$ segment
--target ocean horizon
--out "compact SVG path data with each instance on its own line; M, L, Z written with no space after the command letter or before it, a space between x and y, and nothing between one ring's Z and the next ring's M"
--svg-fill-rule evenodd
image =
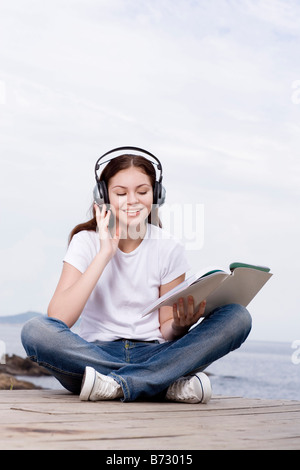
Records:
M238 350L234 351L210 365L205 371L210 375L213 391L213 395L234 396L252 398L273 399L300 400L300 362L295 360L295 349L292 348L292 344L287 342L263 341L248 339ZM23 324L0 324L0 340L5 346L5 352L9 355L15 354L25 358L26 354L21 342L20 334ZM59 390L63 388L54 377L22 377L22 378L44 388Z

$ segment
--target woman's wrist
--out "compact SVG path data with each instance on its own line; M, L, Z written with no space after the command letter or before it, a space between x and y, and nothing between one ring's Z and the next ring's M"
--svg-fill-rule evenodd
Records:
M105 265L106 264L111 260L114 255L115 254L111 251L113 250L108 250L104 248L100 248L100 249L97 255L100 259L104 261Z

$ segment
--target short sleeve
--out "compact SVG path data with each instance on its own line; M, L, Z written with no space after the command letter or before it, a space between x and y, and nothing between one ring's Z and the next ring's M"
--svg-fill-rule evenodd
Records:
M161 271L161 285L166 284L172 281L181 275L187 272L190 268L186 255L184 246L176 240L171 239L167 242L163 244L163 252L161 255L160 263Z
M69 263L77 269L82 273L84 273L92 261L96 253L96 249L86 231L82 231L74 235L70 243L67 251L63 261Z

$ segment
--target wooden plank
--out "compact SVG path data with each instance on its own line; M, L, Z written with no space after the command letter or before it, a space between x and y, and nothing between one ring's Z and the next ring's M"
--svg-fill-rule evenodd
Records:
M281 400L266 400L223 397L215 397L206 405L191 405L175 403L162 403L145 402L123 403L118 401L108 402L80 402L77 397L63 391L34 390L30 391L0 391L0 449L128 449L177 449L185 450L202 449L293 449L300 448L300 402Z

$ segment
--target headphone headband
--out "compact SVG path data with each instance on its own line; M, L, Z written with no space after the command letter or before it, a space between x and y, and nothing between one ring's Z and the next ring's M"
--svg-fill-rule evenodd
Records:
M111 158L101 163L100 162L103 158L113 153L122 151L127 150L143 153L153 158L157 163L153 163L157 165L157 169L160 171L160 175L158 181L160 184L162 180L162 167L161 163L157 157L148 151L138 147L128 146L124 146L126 147L119 147L109 151L104 154L100 157L98 159L95 165L95 173L96 181L98 181L98 177L97 172L99 170L100 166L112 160Z

